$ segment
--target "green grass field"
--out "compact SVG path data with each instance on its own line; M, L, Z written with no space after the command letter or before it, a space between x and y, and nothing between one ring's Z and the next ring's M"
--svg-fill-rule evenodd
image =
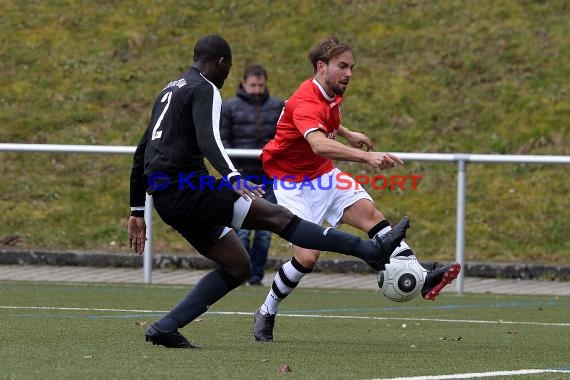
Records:
M0 347L1 379L152 379L156 378L215 379L351 379L438 375L553 368L570 371L570 297L473 295L443 294L435 304L417 299L404 304L391 303L375 291L297 289L296 295L282 303L282 315L277 319L275 343L256 343L251 335L252 313L265 296L266 288L241 287L212 307L209 312L182 330L186 336L203 346L200 350L176 350L153 346L143 340L145 326L171 307L186 294L189 288L180 286L64 284L58 283L0 282L0 323L2 343ZM555 379L569 378L569 372L516 375L520 379L534 378ZM289 365L291 372L281 373L279 368Z

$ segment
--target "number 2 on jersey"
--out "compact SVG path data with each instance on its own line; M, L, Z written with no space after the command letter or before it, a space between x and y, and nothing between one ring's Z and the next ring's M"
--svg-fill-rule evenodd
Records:
M172 95L172 91L168 91L163 97L162 96L161 103L165 103L166 101L166 104L163 110L155 124L155 125L152 131L152 136L151 140L159 139L160 138L162 134L162 130L159 130L159 128L163 119L165 114L167 111L169 107L170 101Z

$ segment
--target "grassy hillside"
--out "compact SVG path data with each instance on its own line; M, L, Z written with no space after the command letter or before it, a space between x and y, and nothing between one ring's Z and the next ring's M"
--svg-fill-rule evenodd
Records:
M344 125L371 135L378 150L408 152L448 152L570 155L570 57L567 39L570 34L570 5L565 1L297 1L189 1L182 3L173 1L50 1L38 2L9 2L0 6L0 142L23 143L135 145L146 125L155 94L191 62L193 44L203 35L216 32L227 38L234 51L234 68L221 94L233 97L244 66L255 61L268 67L271 94L286 98L301 81L313 73L305 55L314 42L334 31L357 50L357 68L343 107ZM128 182L131 158L126 156L0 153L0 241L20 248L75 249L126 251L126 218L128 214ZM467 260L570 262L569 166L553 165L468 165ZM409 213L414 224L408 239L423 259L450 259L454 256L456 176L454 164L413 162L388 174L422 174L417 191L370 191L385 214L392 220ZM157 223L155 250L162 252L189 252L187 244L161 222ZM341 162L340 167L355 173L376 174L367 168ZM287 244L277 239L271 254L288 254Z

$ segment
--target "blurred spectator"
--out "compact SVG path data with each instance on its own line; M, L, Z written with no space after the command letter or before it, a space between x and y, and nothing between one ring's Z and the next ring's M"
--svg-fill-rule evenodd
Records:
M245 70L235 97L225 100L222 105L220 132L221 138L225 148L248 149L261 149L275 134L277 122L284 106L284 101L270 95L267 86L267 72L261 65L250 65ZM252 285L260 285L263 278L272 236L271 232L263 230L254 231L240 228L236 233L243 243L250 257L252 265L252 275L247 281ZM244 159L240 158L231 159L242 176L254 176L253 182L260 184L264 173L259 158ZM276 203L272 187L266 184L266 193L264 197L272 203Z

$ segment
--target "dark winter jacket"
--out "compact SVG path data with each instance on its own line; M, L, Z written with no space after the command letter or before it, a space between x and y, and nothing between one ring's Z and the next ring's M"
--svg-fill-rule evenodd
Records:
M262 96L247 95L240 84L236 97L225 100L222 105L220 128L220 135L225 148L246 149L261 149L275 135L276 125L285 103L280 99L269 95L268 89ZM261 178L263 174L260 159L240 159L232 158L233 163L242 175L252 175Z

